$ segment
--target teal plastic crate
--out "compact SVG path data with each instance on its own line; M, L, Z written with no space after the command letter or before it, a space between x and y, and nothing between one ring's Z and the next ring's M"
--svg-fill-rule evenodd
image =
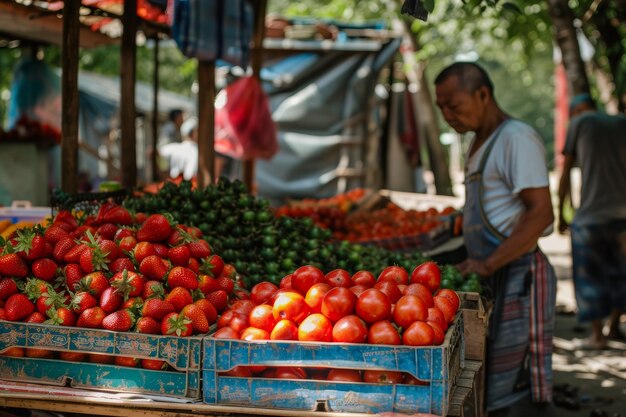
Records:
M463 317L458 313L454 323L448 330L444 342L441 346L425 347L278 341L247 341L204 338L203 376L203 401L208 404L230 405L293 410L320 410L366 413L397 412L413 414L419 412L446 416L451 390L464 361ZM235 367L249 365L286 366L384 370L408 372L419 379L428 382L428 386L336 382L328 381L230 377L218 375Z
M197 399L201 399L201 371L202 337L181 337L115 332L103 330L0 321L0 353L11 347L35 348L62 351L105 354L166 361L175 371L160 371L100 364L74 362L52 359L0 357L0 374L3 379L34 382L39 383L119 391L123 391Z

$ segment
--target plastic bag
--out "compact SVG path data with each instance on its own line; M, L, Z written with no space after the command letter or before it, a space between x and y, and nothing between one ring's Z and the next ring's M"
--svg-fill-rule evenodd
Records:
M244 160L256 158L269 159L278 151L277 130L270 111L268 98L257 79L253 77L242 77L219 92L216 98L215 113L215 151L237 159Z

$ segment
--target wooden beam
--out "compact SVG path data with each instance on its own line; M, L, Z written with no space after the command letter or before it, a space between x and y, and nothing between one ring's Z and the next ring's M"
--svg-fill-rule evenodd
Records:
M121 137L121 166L123 187L130 189L134 188L137 183L136 140L135 112L136 47L137 17L137 0L124 0L124 12L122 18L123 29L121 55L121 99L120 103Z
M214 127L215 121L215 113L214 109L215 97L215 62L198 61L198 151L198 171L197 178L199 187L204 187L214 182L215 178Z
M153 104L152 127L152 137L150 158L151 176L153 181L159 181L159 169L157 165L157 154L158 134L159 132L158 127L159 123L158 116L159 115L158 108L159 75L159 39L157 36L154 40L153 63Z
M78 189L78 125L79 105L78 82L79 36L79 12L80 4L76 2L67 2L64 7L62 50L62 61L63 65L62 76L62 115L61 170L61 189L68 193L76 193Z

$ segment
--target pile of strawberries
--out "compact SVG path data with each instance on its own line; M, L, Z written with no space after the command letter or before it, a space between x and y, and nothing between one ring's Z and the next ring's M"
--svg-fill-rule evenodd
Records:
M236 273L233 267L211 252L209 244L201 238L202 234L197 228L174 224L166 215L158 214L147 216L140 213L133 215L122 206L107 202L102 204L95 215L82 218L80 222L68 211L60 211L49 226L18 230L0 244L0 320L36 323L177 336L188 336L208 333L209 327L227 307L230 297L234 294ZM19 356L50 356L51 352L22 351L18 348L7 353Z

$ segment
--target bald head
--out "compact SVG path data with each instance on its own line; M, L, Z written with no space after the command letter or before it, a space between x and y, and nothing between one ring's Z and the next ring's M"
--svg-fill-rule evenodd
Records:
M441 84L451 77L457 77L459 82L458 83L458 87L470 93L474 92L482 87L486 87L490 94L493 96L493 84L485 70L477 64L470 62L457 62L443 69L436 78L434 83L437 85Z

